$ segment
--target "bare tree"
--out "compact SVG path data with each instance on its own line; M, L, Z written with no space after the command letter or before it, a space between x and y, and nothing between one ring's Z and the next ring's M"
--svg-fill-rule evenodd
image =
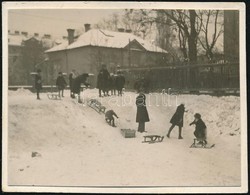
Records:
M216 43L218 39L223 33L223 23L219 21L220 17L221 15L222 17L223 12L218 10L202 10L198 16L201 22L201 32L199 38L198 36L198 40L204 50L205 50L207 58L211 60L213 59L214 55L214 51ZM211 26L212 24L213 26L213 27Z

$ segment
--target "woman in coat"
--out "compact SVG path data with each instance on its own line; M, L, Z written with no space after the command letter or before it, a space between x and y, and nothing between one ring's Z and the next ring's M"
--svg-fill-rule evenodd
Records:
M185 109L184 104L180 104L177 108L176 111L170 121L171 124L172 122L172 125L169 130L167 136L169 138L170 138L170 134L172 130L175 126L178 126L179 128L179 135L178 139L183 139L183 137L181 135L183 124L183 120Z
M201 115L198 113L197 112L194 116L195 119L194 120L191 124L190 122L190 126L194 124L195 125L195 129L194 134L197 139L201 141L205 141L203 142L207 143L206 138L206 126L204 122L201 118Z
M136 122L140 123L139 124L138 127L138 132L145 132L145 122L149 122L150 121L149 118L148 112L146 106L146 97L144 93L142 93L142 89L141 88L138 97L137 95L136 101L137 111L136 118Z

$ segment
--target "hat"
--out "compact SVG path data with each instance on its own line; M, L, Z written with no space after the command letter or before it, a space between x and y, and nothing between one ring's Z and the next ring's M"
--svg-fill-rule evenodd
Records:
M197 113L193 116L196 118L200 119L201 117L202 116L198 113Z

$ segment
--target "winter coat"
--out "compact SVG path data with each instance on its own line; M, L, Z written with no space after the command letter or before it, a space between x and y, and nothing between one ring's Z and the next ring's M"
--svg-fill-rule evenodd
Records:
M115 84L116 82L116 89L118 90L122 90L122 88L124 88L125 81L125 77L121 75L120 75L118 76L117 76L116 80Z
M61 90L66 89L64 88L68 85L67 84L63 76L58 76L56 82L56 86L57 86L59 90Z
M100 72L97 77L97 88L102 90L103 88L104 90L104 78L103 73Z
M146 106L146 98L145 94L141 93L140 93L138 97L137 95L136 101L137 111L136 118L136 122L148 122L150 121L148 113Z
M87 86L90 84L86 83L87 77L88 79L88 74L84 73L84 74L77 76L73 81L73 87L72 91L73 93L78 94L80 93L81 85L82 83Z
M113 115L114 116L117 118L118 118L117 114L112 110L110 110L105 113L105 118L109 119L113 119Z
M206 126L202 119L198 119L197 121L192 121L194 122L190 123L190 125L195 124L195 128L194 135L197 137L195 138L202 139L206 139Z
M182 104L178 106L175 113L172 117L170 121L170 123L173 123L171 124L176 125L180 127L183 127L183 118L185 110L185 108L183 104Z
M101 70L103 73L103 89L107 90L109 87L109 82L110 74L107 69L103 69Z
M37 90L41 90L42 88L42 80L41 75L37 75L39 74L35 75L35 87Z
M69 76L69 85L71 90L73 86L73 81L75 78L76 77L74 73L72 71Z
M111 76L109 80L109 87L111 90L116 89L116 81L117 77L113 76Z

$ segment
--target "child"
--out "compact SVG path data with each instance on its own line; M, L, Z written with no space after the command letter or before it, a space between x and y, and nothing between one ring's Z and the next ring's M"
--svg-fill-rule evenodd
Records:
M39 95L40 91L42 88L42 83L41 70L39 69L38 68L37 73L35 76L35 87L37 91L37 99L40 100L40 96Z
M60 92L62 92L62 97L64 97L63 92L64 94L64 90L67 85L67 84L62 74L62 72L57 73L60 75L57 77L56 84L58 88L59 92L59 98L61 96Z
M117 118L119 118L113 110L110 110L106 112L105 115L105 119L108 123L114 127L115 127L114 121L114 117L113 116L115 116Z
M194 134L196 138L196 139L200 141L199 143L202 143L204 140L205 145L207 143L206 138L206 126L202 119L201 120L201 115L198 113L197 112L194 116L195 118L193 122L189 124L191 125L190 126L194 124L195 124L196 127L195 128Z
M136 121L137 122L139 123L138 128L138 132L142 133L145 132L146 132L145 129L145 122L149 122L150 121L148 113L146 106L146 97L144 93L143 94L144 89L142 88L139 89L139 94L136 98L136 104L137 108Z
M80 97L81 87L82 82L85 86L89 87L90 85L90 84L86 82L89 76L87 73L84 73L80 75L75 78L73 82L73 86L72 93L73 93L72 98L76 97L75 96L76 93L78 96L78 103L82 103L82 101Z
M177 108L175 113L172 118L171 117L170 123L172 123L172 125L169 130L167 136L169 138L170 138L170 134L172 130L175 126L178 126L179 128L179 135L178 139L183 139L183 137L181 135L183 124L183 118L185 110L184 104L180 104Z

